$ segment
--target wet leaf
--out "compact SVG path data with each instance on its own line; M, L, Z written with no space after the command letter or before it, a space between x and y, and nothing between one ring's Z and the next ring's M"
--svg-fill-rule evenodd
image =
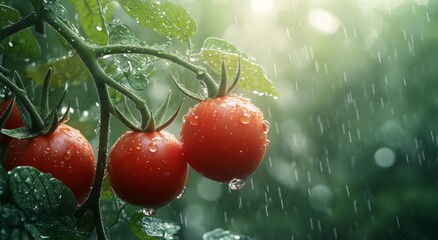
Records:
M27 59L34 58L38 57L41 53L41 48L38 42L33 35L30 29L28 28L3 40L2 43L5 52L12 57L18 59ZM0 29L20 20L20 15L18 11L8 6L0 4Z
M75 7L78 15L79 23L82 28L91 41L99 45L106 45L108 42L108 36L106 28L108 22L112 14L112 6L108 0L102 0L101 3L102 8L103 9L99 10L99 6L96 0L69 0Z
M149 85L149 80L153 75L156 72L151 64L158 60L155 58L140 54L132 54L127 53L123 54L118 54L113 56L113 60L117 68L117 71L121 73L122 78L126 79L126 80L133 89L139 90L143 90ZM119 21L114 21L110 23L108 30L109 30L109 40L110 44L142 45L128 26L124 24Z
M145 216L141 211L137 211L132 214L129 223L130 228L132 232L136 235L138 239L144 240L167 239L176 239L175 236L180 229L180 226L175 223L171 222L166 222L160 219L152 217Z
M233 240L237 239L242 240L251 240L255 239L247 236L237 234L220 228L217 228L213 230L204 234L203 236L203 240Z
M137 20L138 23L149 28L153 28L156 32L165 37L186 41L194 35L197 29L195 21L191 16L184 8L177 4L167 1L139 0L118 0L119 3L129 16Z
M61 182L50 175L41 172L31 167L17 167L8 172L9 176L9 187L14 190L12 193L12 198L18 207L30 215L42 218L58 217L64 220L65 224L73 223L73 216L77 205L74 194Z
M217 38L207 38L204 42L201 52L194 57L198 57L211 67L215 72L219 73L221 72L222 62L224 62L227 71L227 79L232 80L237 71L240 57L241 65L241 72L239 85L242 89L256 93L260 95L266 95L276 97L280 96L272 82L266 75L264 69L243 54L239 54L239 50L233 44Z
M26 75L37 83L42 84L48 69L52 67L52 77L50 85L52 87L62 87L66 84L74 85L78 85L84 81L91 78L91 77L87 69L79 57L74 56L72 57L66 57L53 60L48 63L41 64L37 65L30 65L26 66Z

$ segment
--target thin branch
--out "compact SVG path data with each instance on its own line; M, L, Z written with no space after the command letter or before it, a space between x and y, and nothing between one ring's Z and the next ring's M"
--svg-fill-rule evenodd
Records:
M37 21L41 19L42 15L42 13L37 11L35 11L23 18L19 21L10 25L9 25L4 28L0 29L0 42L2 41L8 37L17 33L25 29L34 25Z
M125 53L134 54L142 54L154 56L159 58L168 60L183 67L196 74L196 77L204 82L207 86L208 92L209 90L209 95L213 96L216 92L218 86L214 79L210 76L205 68L195 65L190 62L179 57L178 55L166 52L159 49L141 46L127 45L113 45L109 46L98 46L92 47L96 57L102 57L107 55L120 54L127 54Z

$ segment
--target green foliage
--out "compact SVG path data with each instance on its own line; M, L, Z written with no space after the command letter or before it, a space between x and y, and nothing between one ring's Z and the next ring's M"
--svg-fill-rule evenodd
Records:
M146 27L155 29L153 30L165 37L177 39L183 41L188 41L196 32L196 22L184 8L177 4L167 1L139 0L119 0L117 1L126 12L129 15L133 18L140 24Z
M44 77L46 74L48 69L51 68L53 73L52 74L51 87L62 87L67 84L75 86L90 78L90 75L83 63L79 57L75 55L71 57L65 57L53 60L47 63L35 65L26 65L26 75L33 80L39 84L42 84Z
M100 45L105 45L108 43L107 24L111 16L112 12L112 5L106 0L100 1L101 7L98 6L98 1L94 0L70 0L71 3L73 3L76 9L76 13L78 14L79 23L85 33L93 43Z
M9 37L2 41L2 45L6 53L12 57L16 59L32 59L37 57L41 55L41 50L40 46L38 42L34 37L30 29L26 29L18 33ZM8 6L0 4L0 28L5 27L20 20L20 15L18 11Z
M4 194L0 201L2 206L0 209L0 231L2 234L1 239L8 238L15 228L26 232L31 236L37 239L44 237L51 238L67 237L70 239L86 239L80 232L76 230L76 219L74 216L77 204L73 193L59 181L48 174L42 173L31 167L17 167L6 174L1 166L0 168L0 187L5 193L6 189L10 194Z
M240 59L242 69L240 77L239 85L242 89L263 95L278 97L279 93L275 88L271 80L269 80L263 68L240 52L237 47L226 41L218 38L207 38L204 42L201 52L195 56L202 60L212 68L215 72L220 73L224 61L227 72L227 79L232 79L236 73Z
M121 78L126 79L129 84L133 89L138 90L144 90L148 86L149 80L153 75L154 71L152 64L158 59L149 56L137 54L130 54L126 53L124 54L119 54L113 57L112 59L114 63L117 68L118 72L121 72ZM110 22L108 27L109 35L109 43L112 45L120 44L133 45L140 45L144 44L139 41L129 27L117 20ZM117 74L114 71L112 74L113 75Z
M150 240L169 239L173 239L173 235L174 235L180 230L180 226L172 222L165 222L160 219L152 217L146 216L142 211L137 211L132 213L129 223L129 227L139 240Z

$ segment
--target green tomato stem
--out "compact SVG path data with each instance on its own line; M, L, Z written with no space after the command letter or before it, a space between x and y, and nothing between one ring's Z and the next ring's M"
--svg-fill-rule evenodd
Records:
M17 33L25 29L34 25L37 21L41 20L42 14L42 12L36 11L35 11L23 18L19 21L7 26L7 27L0 29L0 42L7 38L8 37Z
M28 112L32 121L32 128L35 129L43 129L45 125L45 124L43 120L38 112L30 100L27 96L25 90L20 88L10 79L2 74L0 74L0 82L2 82L8 89L14 93L15 97L16 97L21 101Z
M128 53L133 54L142 54L154 56L159 58L168 60L183 67L196 74L196 77L201 80L206 84L209 97L210 96L214 96L217 91L218 86L214 79L210 76L205 68L195 65L188 61L183 59L176 55L171 53L165 52L161 50L153 48L141 46L117 45L113 45L109 46L102 46L94 47L94 52L97 57L102 57L108 55Z

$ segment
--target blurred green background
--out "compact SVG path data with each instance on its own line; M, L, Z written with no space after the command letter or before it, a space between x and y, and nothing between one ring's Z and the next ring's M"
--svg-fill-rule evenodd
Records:
M438 113L438 1L432 0L238 0L183 0L177 1L191 13L198 25L198 33L193 40L194 52L198 51L204 39L211 36L221 37L233 43L263 66L280 93L278 99L240 91L262 109L271 126L269 134L270 145L264 161L258 171L250 177L242 191L229 191L228 186L210 181L191 170L185 195L159 211L156 217L182 225L179 235L180 239L201 239L204 232L221 228L259 239L438 239ZM75 112L70 123L79 128L96 146L97 113L96 98L89 89L93 87L90 81L69 88ZM159 105L168 89L174 89L167 72L176 70L182 79L194 82L194 76L175 67L163 63L143 94L153 110ZM115 4L115 13L136 32L137 37L152 43L168 41L150 31L146 31L125 15ZM44 54L42 60L68 55L68 50L60 45L42 45ZM119 225L110 230L111 239L127 239L126 226ZM111 143L127 129L113 120ZM175 109L183 95L174 90L172 105ZM168 131L178 135L181 115ZM74 20L75 14L70 5L69 15ZM183 112L195 102L187 101ZM48 38L57 39L52 32L47 32ZM83 97L84 90L89 93L87 99Z

